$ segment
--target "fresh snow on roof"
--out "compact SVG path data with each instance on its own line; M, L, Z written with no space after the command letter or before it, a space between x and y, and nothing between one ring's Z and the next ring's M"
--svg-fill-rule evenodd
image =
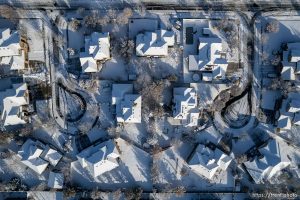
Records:
M117 149L115 141L111 140L108 140L108 141L95 145L89 147L85 149L78 154L77 153L77 157L82 167L86 169L95 177L96 177L119 166L117 159L119 157L119 153Z
M194 89L192 88L188 88L181 87L177 88L173 88L173 100L174 104L173 111L173 118L182 120L183 124L186 126L196 126L198 125L199 111L197 108L198 102L197 95Z
M85 40L85 51L80 53L80 62L82 67L82 71L86 73L93 72L99 72L97 62L98 61L106 60L110 58L110 37L108 32L104 33L94 32L91 35L86 37Z
M113 84L112 89L112 104L117 106L116 107L116 114L117 122L134 123L141 123L141 109L142 99L141 95L133 94L133 85L131 84Z
M289 166L291 163L286 154L282 154L282 150L286 147L282 146L286 143L280 143L276 140L275 139L271 139L266 146L262 147L259 151L261 155L260 157L254 157L256 158L252 161L248 161L244 163L248 171L256 183L263 183L266 181L268 181L280 171L285 168Z
M194 170L196 173L209 179L212 179L215 175L218 170L222 170L226 171L233 159L227 155L217 148L213 150L199 143L193 155L188 163L192 170Z
M157 30L154 32L147 32L139 34L136 37L136 52L137 56L167 56L168 54L168 47L174 46L175 40L174 31L161 30Z
M41 143L37 141L36 142L30 139L28 139L22 146L20 150L18 151L18 155L21 159L21 162L26 165L37 173L40 174L41 174L44 172L48 165L48 162L44 160L40 157L44 149L44 145Z
M62 173L58 173L50 172L49 174L48 183L48 187L56 189L61 189L63 188L64 178L63 174Z
M4 126L13 125L24 124L27 122L26 121L23 117L22 106L28 105L27 85L26 83L23 83L19 84L13 84L11 89L7 89L3 91L0 91L0 98L1 114L1 118L4 122Z
M25 61L24 50L23 51L20 45L20 36L18 32L19 31L12 31L8 28L6 29L0 29L1 34L0 43L0 65L4 66L8 66L10 70L19 70L24 69L25 65Z

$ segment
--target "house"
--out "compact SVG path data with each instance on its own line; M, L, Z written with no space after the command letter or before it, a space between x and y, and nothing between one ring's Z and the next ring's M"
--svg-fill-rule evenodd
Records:
M281 78L283 80L287 81L291 81L295 80L295 73L294 66L287 62L282 62Z
M168 54L168 47L170 47L174 46L175 40L175 35L173 31L171 31L160 29L162 30L157 30L154 32L149 32L141 33L136 36L136 55L139 56L158 57L167 56Z
M117 122L128 123L141 123L141 105L142 99L141 95L133 94L133 85L131 84L113 84L112 89L112 105L116 105L116 114Z
M26 83L19 83L17 84L12 84L12 88L7 89L3 91L0 91L0 103L1 115L1 119L3 122L4 127L7 126L11 126L25 124L29 121L28 120L25 115L23 111L24 106L28 105L29 101L27 85Z
M64 181L64 177L62 173L49 172L51 173L49 173L48 184L47 183L48 187L55 189L62 189L63 187Z
M281 114L278 120L277 128L281 130L290 130L291 128L291 120L289 116L282 114Z
M281 79L287 81L293 81L297 79L297 75L299 75L300 73L300 43L298 42L294 42L296 43L287 43L287 50L283 51L282 56L281 67L282 65L281 75Z
M216 175L218 171L226 171L231 164L233 160L232 158L227 155L217 148L214 149L214 150L199 143L191 158L188 162L189 167L196 173L206 178L211 180Z
M282 155L281 150L281 148L285 148L279 144L275 139L271 139L267 144L267 145L263 147L258 150L260 154L261 155L257 156L252 160L245 162L244 164L247 170L253 179L257 184L264 183L270 181L271 181L272 177L276 176L282 169L284 169L290 165L291 163L288 157Z
M30 168L34 171L39 174L42 174L45 170L48 167L49 163L53 166L54 166L58 163L55 163L55 165L53 165L53 162L48 162L50 161L54 160L49 152L55 152L53 157L55 158L59 158L57 162L62 158L62 155L53 149L51 149L47 144L47 146L42 143L39 141L34 141L31 139L27 139L18 152L18 156L21 160L21 162Z
M49 147L49 145L46 145L46 146L41 156L44 160L48 161L51 165L55 167L58 163L61 160L62 156L59 152Z
M78 160L80 164L83 168L88 170L92 175L94 177L96 177L104 173L112 170L118 167L119 166L118 161L118 160L120 153L117 147L117 146L116 142L112 140L108 140L108 141L98 144L89 147L80 152L77 156Z
M300 101L295 99L291 99L289 103L288 104L287 112L293 113L300 112Z
M226 53L223 51L221 38L215 37L217 36L212 36L210 31L206 30L209 28L206 28L202 30L205 33L206 37L199 37L198 54L196 55L189 55L188 60L188 67L189 71L199 71L206 72L204 77L203 78L204 81L210 81L209 77L208 79L208 73L213 73L209 76L215 79L225 79L225 74L227 70L228 65L226 57Z
M293 122L292 120L293 124L294 124L298 126L300 126L300 113L298 112L297 114L296 112L293 118Z
M193 88L189 88L179 87L173 89L173 104L174 102L173 111L173 118L181 120L182 124L186 126L197 126L198 124L199 115L199 111L197 107L198 105L197 93L196 92Z
M85 36L85 48L84 52L80 52L80 61L83 73L87 73L96 72L101 71L99 67L98 62L103 62L109 59L110 59L110 36L108 32L104 33L94 32L89 36Z
M3 67L9 70L21 70L25 69L25 63L26 65L25 56L25 49L24 47L25 39L21 37L18 31L12 31L8 28L4 28L6 29L0 29L0 64L3 69Z

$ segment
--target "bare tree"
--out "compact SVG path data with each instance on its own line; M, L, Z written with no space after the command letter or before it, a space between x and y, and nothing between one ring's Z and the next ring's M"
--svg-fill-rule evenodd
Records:
M77 19L75 18L71 20L69 24L69 26L73 31L77 31L81 25L81 22Z
M76 12L78 12L76 13L82 16L84 15L85 9L86 8L80 7L79 7Z
M101 192L97 189L95 189L91 191L90 197L94 200L101 199Z
M122 193L121 189L119 189L113 192L113 199L115 200L119 200L121 197Z
M277 20L273 20L269 22L268 22L265 27L265 32L270 33L275 33L279 31L279 22Z
M261 42L262 44L266 44L268 42L269 38L270 37L266 34L264 32L261 36Z
M18 16L15 8L10 7L12 6L4 5L0 5L0 15L5 18L8 19L12 20L14 21Z
M67 188L63 190L64 196L64 197L68 199L69 198L74 198L76 196L76 192L77 193L75 188L73 187L67 187Z
M68 49L67 47L67 51L70 56L74 56L75 54L75 49L69 47Z
M160 175L159 171L159 167L157 161L153 161L150 167L150 170L152 183L156 183L159 182L159 173Z
M153 115L151 116L159 117L163 116L164 112L164 111L161 105L162 99L162 95L164 88L164 81L160 80L162 81L153 82L152 84L145 86L147 87L142 88L142 91L140 92L143 98L144 107L143 108L143 112L146 113Z
M133 14L133 12L131 8L124 8L122 12L119 14L118 15L116 20L118 24L123 25L128 24L129 19Z
M129 200L136 199L141 199L142 194L143 192L142 188L138 187L140 188L135 188L129 189L125 191L125 199Z
M109 18L111 23L112 23L116 22L117 14L116 10L111 8L107 11L107 15Z

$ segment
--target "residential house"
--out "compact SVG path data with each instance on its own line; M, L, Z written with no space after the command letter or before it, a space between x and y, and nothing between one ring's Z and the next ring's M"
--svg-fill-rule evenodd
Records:
M282 169L284 169L290 165L291 163L287 156L284 156L281 152L281 148L285 147L280 145L275 139L271 139L267 144L267 145L259 149L259 151L260 155L255 157L254 159L246 162L244 164L247 170L253 179L257 184L261 184L263 183L270 182L272 178L276 176Z
M45 145L39 141L34 141L31 139L27 139L18 152L18 156L21 160L21 162L30 168L34 171L39 174L42 174L45 170L48 167L49 163L53 166L55 166L57 163L62 157L62 155L53 149L50 148ZM51 162L48 161L51 160L59 160L55 162L55 165ZM55 155L54 158L49 158L53 155ZM48 153L50 152L49 151L53 152L52 155ZM46 150L49 149L51 150Z
M3 91L0 91L0 103L1 119L3 123L4 127L7 126L11 126L25 124L29 121L28 120L23 111L24 106L28 105L29 104L29 100L27 84L25 83L21 83L17 84L12 84L12 88L7 89Z
M100 67L99 62L103 62L111 58L110 51L110 37L108 32L104 33L94 32L89 36L85 36L85 48L84 52L80 52L80 61L82 69L82 72L86 73L97 72L101 70L101 65Z
M113 84L112 89L112 105L116 105L116 114L117 122L128 123L141 123L141 107L142 99L141 95L135 94L133 94L133 85L131 84Z
M227 70L228 65L226 57L226 52L223 51L221 38L215 37L217 36L212 36L208 30L207 29L207 28L203 31L210 34L203 34L207 36L199 37L198 54L196 55L189 55L188 60L188 67L189 71L194 72L201 72L203 73L202 80L205 81L210 81L214 79L225 79L225 74Z
M8 28L4 28L6 29L0 29L0 66L3 68L10 70L21 70L25 69L27 62L25 58L25 47L24 47L26 43L25 38L21 37L18 31L12 31Z
M136 36L136 55L138 56L159 57L167 56L168 54L168 48L174 46L175 40L175 35L173 31L171 31L160 29L162 30L157 30L154 32L149 32L141 33Z
M63 188L64 180L64 175L61 173L50 172L49 175L48 182L47 186L48 184L48 187L55 189L61 189Z
M77 155L78 160L82 167L90 172L93 177L96 177L104 173L112 170L118 167L119 166L118 161L120 153L117 147L117 146L116 142L112 140L107 141L99 144L93 145L85 149L78 154Z
M219 171L226 171L231 164L233 160L232 158L221 151L220 149L216 148L214 150L204 145L200 144L199 143L191 158L188 162L189 167L196 173L210 180L214 178L218 172Z
M174 119L178 119L181 120L182 124L186 126L196 126L198 125L199 113L199 109L197 108L198 102L197 95L196 91L192 88L177 87L179 88L173 88L173 104L174 102L173 110L173 115Z

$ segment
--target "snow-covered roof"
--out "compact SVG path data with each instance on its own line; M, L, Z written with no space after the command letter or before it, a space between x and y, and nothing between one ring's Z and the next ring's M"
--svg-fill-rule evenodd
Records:
M213 150L201 144L199 144L196 149L191 159L188 163L191 169L196 172L196 173L209 179L212 179L215 175L218 170L222 170L226 171L233 159L227 155L217 148Z
M27 83L21 83L19 84L13 84L11 89L7 89L3 91L0 92L0 98L1 114L1 118L4 122L4 126L12 125L25 124L27 120L24 120L22 110L22 106L27 105L28 105L27 87Z
M45 148L45 149L42 155L41 156L44 160L48 161L51 165L55 167L62 157L62 155L57 151L51 148L47 145Z
M281 71L281 79L284 80L290 81L291 80L295 80L295 75L294 66L287 62L282 62L283 67Z
M188 63L189 71L212 71L212 78L215 79L225 79L225 73L227 70L228 63L225 57L225 52L223 51L221 38L219 38L215 36L211 36L209 37L199 37L198 55L189 55L188 60L189 58Z
M183 124L186 126L194 126L198 125L198 120L194 119L198 116L199 116L199 111L197 108L198 103L197 94L194 88L177 87L179 88L173 88L173 100L174 104L173 109L173 118L182 120ZM192 115L190 114L193 113Z
M20 42L20 36L18 32L19 31L12 31L8 28L4 29L0 29L1 34L0 43L0 57L4 57L9 56L18 55L20 54L19 50L21 49Z
M20 43L20 36L18 32L19 31L12 31L8 28L4 29L0 29L1 36L0 41L0 65L4 65L9 67L10 70L19 70L24 69L25 65L25 61L24 50L21 48Z
M44 160L40 157L44 149L44 145L41 143L37 141L34 141L30 139L27 139L27 140L22 146L18 152L18 156L21 158L21 162L39 174L42 174L47 167L48 166L48 162Z
M300 61L300 48L298 49L292 49L290 53L291 53L290 58L290 62L296 62Z
M58 173L50 172L49 174L48 183L48 187L56 189L61 189L63 188L64 178L63 174L62 173Z
M300 113L295 113L293 120L293 124L300 126Z
M252 177L256 183L262 183L266 180L269 180L280 171L290 165L290 162L287 157L282 155L281 153L281 149L279 148L284 148L283 146L281 147L278 142L274 139L271 139L266 146L258 150L262 155L260 158L256 157L252 162L248 161L244 163L247 169L247 170Z
M112 89L112 104L117 106L116 107L116 114L117 122L134 123L140 123L141 121L141 107L142 99L141 95L133 94L133 85L131 84L113 84Z
M117 149L115 141L111 140L108 140L108 141L95 145L89 147L85 149L77 155L77 157L82 167L87 169L94 177L96 177L119 166L117 159L119 156L119 152Z
M299 112L300 110L300 102L299 100L291 99L288 105L288 107L287 111L292 113Z
M118 122L133 123L141 123L141 105L142 99L141 95L127 94L126 94L121 102L121 103L116 105L116 114L117 120Z
M278 123L277 128L279 128L285 130L290 130L291 128L291 120L289 116L281 114L278 120Z
M210 72L206 72L202 73L202 80L205 81L212 81L213 77L213 74Z
M133 85L131 84L113 84L112 87L112 105L114 105L118 103L124 98L125 94L132 94L133 92Z
M167 56L168 54L168 47L173 46L175 42L175 38L174 33L175 32L166 30L160 29L162 30L157 30L154 32L147 32L139 34L136 37L136 55L139 56Z
M87 73L90 72L98 72L97 61L100 61L105 60L110 58L110 39L109 34L108 32L102 33L97 32L93 32L91 35L86 37L85 40L85 52L81 52L80 55L80 62L82 67L82 71Z

